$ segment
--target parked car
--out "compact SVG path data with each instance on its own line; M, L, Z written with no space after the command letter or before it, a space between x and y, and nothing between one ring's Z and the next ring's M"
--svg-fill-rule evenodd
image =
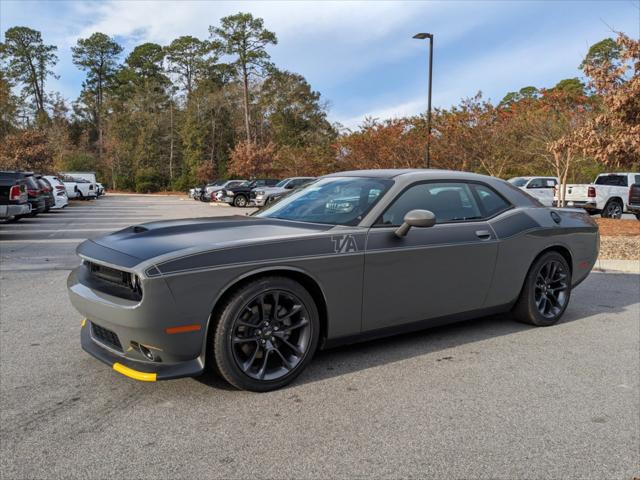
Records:
M116 371L137 380L150 381L198 375L206 368L215 369L234 387L256 391L269 391L287 385L307 367L317 349L493 314L512 312L517 320L539 326L553 325L563 316L573 289L587 277L598 257L598 225L585 211L547 208L509 183L495 178L462 172L431 170L375 170L346 172L325 176L253 215L190 219L140 224L79 244L77 251L84 261L68 277L67 286L72 305L82 314L81 348ZM347 209L345 198L354 199Z
M628 208L628 201L630 193L630 186L636 183L640 183L640 173L604 173L597 176L593 184L567 184L565 196L566 206L583 208L591 214L601 214L603 218L611 218L618 219L622 217L623 213L632 213ZM559 203L559 192L557 190L554 203Z
M64 208L68 206L68 198L65 185L58 177L54 176L44 176L51 186L54 192L55 204L52 208L57 209Z
M40 185L32 172L14 171L4 171L6 178L11 177L24 183L27 190L28 197L28 201L31 207L30 216L35 216L45 211L46 205L45 195Z
M521 177L515 177L508 180L511 183L540 201L544 206L552 206L554 201L554 193L559 181L557 177L531 176L525 176Z
M31 211L31 206L28 200L27 187L27 183L24 179L18 178L11 172L0 171L0 220L6 221L8 220L16 221L25 216L29 215Z
M87 199L93 199L97 197L97 192L95 186L95 184L86 179L78 177L73 177L65 174L61 174L60 177L65 185L68 197L68 198Z
M73 178L77 181L80 179L90 183L93 187L87 190L91 190L90 194L85 193L84 189L81 189L81 194L86 197L89 196L99 196L98 192L97 181L96 177L95 172L87 171L73 171L69 172L61 172L61 175L68 176Z
M201 201L216 201L216 193L221 190L235 187L247 182L247 180L235 179L231 179L233 180L220 181L215 184L206 186L203 194L201 197Z
M632 185L629 190L629 196L627 206L628 211L636 216L637 219L640 220L640 182L639 182Z
M265 187L273 187L280 181L277 179L258 179L252 181L243 183L234 187L225 188L217 192L216 197L217 201L228 203L230 205L238 207L244 207L248 206L251 195L251 191L256 188Z
M278 197L287 192L305 185L315 180L315 177L293 177L282 180L273 187L257 188L252 191L250 202L251 205L259 206L263 206Z
M53 190L54 190L50 183L40 174L33 175L40 186L42 192L45 198L45 213L50 211L50 209L55 207L55 196Z
M225 182L225 180L212 180L214 181L201 185L203 186L197 186L190 190L190 196L195 200L204 201L205 193L207 189L222 186Z

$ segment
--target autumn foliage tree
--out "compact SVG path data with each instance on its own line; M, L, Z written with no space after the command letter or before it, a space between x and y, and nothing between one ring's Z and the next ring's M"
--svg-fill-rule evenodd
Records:
M576 147L584 149L586 153L605 165L615 168L638 168L640 164L640 41L620 33L616 41L615 57L605 57L596 62L585 63L584 69L590 80L589 85L595 92L599 99L599 108L595 116L576 132Z
M5 137L4 141L0 143L0 168L7 169L23 169L46 173L53 173L53 153L47 140L46 132L36 129L27 129L10 134Z
M230 160L228 166L229 173L233 176L250 179L259 177L266 178L278 177L281 173L276 162L276 146L272 141L265 145L261 146L249 141L245 141L237 144L230 154Z

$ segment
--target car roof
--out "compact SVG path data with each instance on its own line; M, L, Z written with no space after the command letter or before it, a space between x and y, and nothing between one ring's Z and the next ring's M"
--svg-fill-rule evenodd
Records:
M435 179L458 179L475 180L494 178L479 174L454 170L426 169L373 169L369 170L358 170L332 173L324 177L360 177L389 179L402 178L407 180L415 177L422 180Z

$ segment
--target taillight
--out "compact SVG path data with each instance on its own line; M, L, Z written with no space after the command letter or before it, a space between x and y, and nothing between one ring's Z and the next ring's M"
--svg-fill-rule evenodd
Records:
M56 187L55 188L60 191L64 191L65 190L65 186L63 185L56 185Z
M588 190L587 195L590 198L595 198L596 196L596 191L595 187L591 186L587 188L589 189Z
M29 196L37 196L39 193L39 191L34 189L28 189L27 192Z
M12 186L9 193L9 197L10 201L15 201L20 199L21 192L20 187L21 186L15 185L13 186Z

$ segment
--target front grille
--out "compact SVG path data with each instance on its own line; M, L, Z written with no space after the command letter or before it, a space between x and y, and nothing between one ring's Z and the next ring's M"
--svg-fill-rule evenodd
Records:
M117 335L112 331L95 324L92 321L91 325L92 331L93 336L102 343L122 353L122 346Z

